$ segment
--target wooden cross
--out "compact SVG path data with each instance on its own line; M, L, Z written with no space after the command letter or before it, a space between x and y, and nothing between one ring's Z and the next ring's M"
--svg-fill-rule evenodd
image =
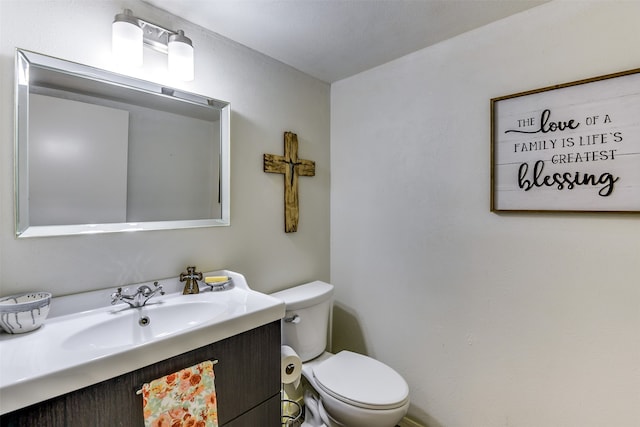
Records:
M315 162L310 160L298 159L298 143L297 134L290 132L284 132L284 156L269 154L264 154L264 172L284 174L285 192L285 232L296 232L299 218L298 185L298 176L315 176Z

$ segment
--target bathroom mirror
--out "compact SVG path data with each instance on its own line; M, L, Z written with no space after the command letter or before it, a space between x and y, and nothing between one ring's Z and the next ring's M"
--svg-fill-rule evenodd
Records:
M25 50L16 49L16 73L15 220L17 237L25 237L184 228L229 225L229 149L230 139L229 128L230 108L229 103Z

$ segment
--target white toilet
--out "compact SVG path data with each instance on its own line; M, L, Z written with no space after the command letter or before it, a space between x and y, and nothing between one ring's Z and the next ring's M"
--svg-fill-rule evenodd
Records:
M394 427L403 417L409 408L409 391L407 383L396 371L384 364L367 356L347 351L342 351L334 355L325 351L329 329L329 322L332 305L333 286L322 281L315 281L271 294L286 303L286 313L282 323L282 343L291 347L301 357L303 375L319 396L319 400L315 400L311 393L305 393L305 403L307 414L304 425L311 427Z

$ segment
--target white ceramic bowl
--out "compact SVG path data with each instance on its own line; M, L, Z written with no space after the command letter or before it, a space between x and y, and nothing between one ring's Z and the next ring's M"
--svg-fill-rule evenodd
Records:
M0 325L4 331L11 334L22 333L32 331L40 327L49 313L51 297L51 293L47 292L31 292L21 294L3 297L0 298Z

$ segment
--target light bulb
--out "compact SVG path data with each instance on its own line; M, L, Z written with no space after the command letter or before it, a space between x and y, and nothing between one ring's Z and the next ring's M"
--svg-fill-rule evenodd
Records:
M142 66L143 58L143 30L139 25L137 19L131 15L131 10L125 9L124 13L116 15L115 19L112 25L112 53L117 62L123 65L137 67Z
M170 73L176 77L184 81L190 81L194 79L194 53L192 44L190 39L184 36L184 32L180 29L176 34L170 35L168 43L168 68Z

